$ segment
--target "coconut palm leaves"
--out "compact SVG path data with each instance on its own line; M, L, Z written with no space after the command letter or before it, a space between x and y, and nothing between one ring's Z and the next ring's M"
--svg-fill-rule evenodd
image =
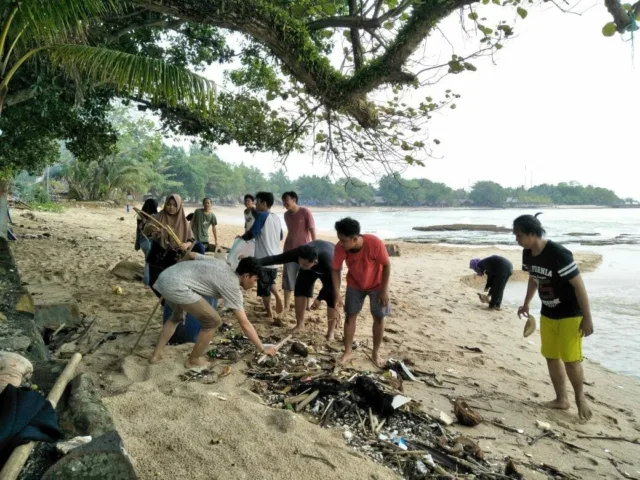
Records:
M121 2L110 0L22 0L18 3L0 0L0 113L12 79L24 63L36 56L46 56L50 63L74 78L81 76L96 84L111 84L122 91L156 101L161 99L172 106L182 106L204 113L214 101L215 85L210 81L187 70L171 66L160 60L133 55L87 44L86 33L88 28L106 14L116 14L121 11Z

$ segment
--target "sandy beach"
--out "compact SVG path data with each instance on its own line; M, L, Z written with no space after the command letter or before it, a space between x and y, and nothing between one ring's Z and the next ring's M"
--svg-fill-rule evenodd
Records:
M382 479L397 478L397 474L348 447L339 430L323 429L307 421L303 415L269 408L250 390L252 382L242 373L246 367L242 359L231 365L231 373L211 385L181 381L182 363L192 345L168 346L164 361L155 366L147 363L161 327L159 313L144 336L136 354L127 356L157 299L141 282L120 280L110 270L123 259L143 263L143 253L134 251L135 214L103 206L78 205L59 213L35 213L35 220L24 216L22 211L12 211L17 235L49 232L50 238L21 240L11 244L23 282L28 285L55 283L63 286L78 302L83 316L96 322L76 349L82 352L110 331L120 335L83 359L82 370L92 375L121 433L140 479L213 478L286 479L304 472L306 478ZM447 388L433 388L419 382L405 382L405 394L420 402L425 413L452 412L451 398L463 397L488 419L499 419L535 438L540 432L535 420L549 423L562 440L579 446L578 451L555 439L545 437L530 446L522 434L509 432L486 422L472 429L455 424L449 428L478 438L488 462L501 462L508 456L524 464L547 463L576 478L640 478L640 444L624 441L578 438L583 435L639 438L640 434L637 412L640 385L637 380L613 373L586 358L585 363L585 388L595 416L589 423L580 423L574 404L567 412L548 410L538 404L554 395L536 334L526 339L522 337L523 323L512 310L489 311L480 304L476 294L485 284L469 273L468 258L493 254L492 249L473 249L405 243L399 243L401 256L392 258L391 294L393 313L386 325L382 356L409 359L419 370L437 373L447 380ZM294 322L293 312L288 313L284 327L273 327L264 317L254 290L245 294L245 308L261 337L284 336ZM214 208L222 223L218 228L220 245L229 247L243 227L222 222L236 214L241 224L241 207ZM309 344L322 345L326 324L325 310L313 312L303 337ZM371 319L366 310L359 320L356 340L371 343ZM600 256L583 252L575 257L584 273L598 267ZM361 349L356 349L354 366L365 371L375 368ZM525 466L520 469L526 478L550 478ZM521 251L501 251L519 268ZM598 319L594 318L595 334L585 342L598 342ZM522 272L515 272L512 282L526 279ZM113 294L113 286L121 286L123 295ZM224 396L228 401L222 401L211 392ZM316 457L331 459L330 463L319 461ZM332 232L321 232L333 241ZM464 347L479 347L481 353ZM527 286L522 281L522 297Z

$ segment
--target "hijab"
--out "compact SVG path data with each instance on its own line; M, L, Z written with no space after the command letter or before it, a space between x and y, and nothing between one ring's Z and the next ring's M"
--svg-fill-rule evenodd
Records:
M477 258L475 258L470 260L469 268L473 269L478 275L482 275L484 273L478 268L478 264L481 262L481 259Z
M186 220L180 195L174 193L166 197L165 205L158 215L156 217L157 220L171 228L182 242L186 242L194 238L189 222ZM169 234L165 230L161 230L160 245L166 249L171 247ZM166 204L172 197L177 205L177 213L174 215L170 215L166 209Z
M141 209L141 211L148 214L152 216L157 215L158 211L158 204L156 200L152 198L148 198L144 203ZM142 229L147 220L144 216L140 216L137 220L139 230Z

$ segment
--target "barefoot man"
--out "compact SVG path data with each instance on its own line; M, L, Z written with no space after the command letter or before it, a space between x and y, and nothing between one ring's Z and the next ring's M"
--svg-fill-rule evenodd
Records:
M305 321L305 313L308 300L313 297L315 281L320 279L322 287L317 297L317 301L326 301L327 307L328 328L326 337L329 342L334 340L334 331L337 321L337 313L335 309L335 292L332 279L332 269L335 245L330 242L321 240L316 240L287 251L280 255L262 258L258 261L264 266L282 264L294 262L301 267L294 284L295 310L297 324L291 333L298 333L304 329Z
M274 195L270 192L257 192L256 197L256 217L252 226L241 238L247 242L255 237L255 259L282 254L281 242L283 238L282 226L278 217L270 211L274 203ZM257 295L262 298L267 317L273 319L271 304L271 293L276 297L276 313L281 313L283 309L283 303L275 284L277 276L277 267L267 267L262 269L258 281Z
M591 419L592 414L583 391L582 338L591 335L594 329L586 290L577 265L570 251L552 241L543 238L545 232L537 216L524 215L514 219L513 232L519 245L523 247L523 270L529 271L529 281L524 304L518 310L518 315L527 317L529 313L529 306L537 288L542 305L540 321L541 353L546 358L549 372L556 394L556 399L545 403L545 407L565 410L571 408L566 389L566 375L573 386L579 417L583 420Z
M356 329L356 320L368 295L370 302L370 309L373 319L373 345L372 360L380 366L379 350L384 332L384 317L390 314L389 292L390 268L390 260L384 243L376 236L367 234L361 235L359 221L346 217L335 223L339 243L335 246L332 270L332 277L336 301L336 309L344 307L346 318L344 326L344 338L345 352L337 361L343 364L349 361L351 357L353 340ZM344 302L340 294L341 272L342 265L345 260L348 269L346 294Z
M241 289L248 290L254 287L262 269L255 258L248 257L241 260L235 272L227 263L221 260L190 252L183 261L163 271L154 285L154 287L170 305L174 314L164 325L150 363L158 363L161 359L164 348L183 319L183 311L192 314L202 326L192 351L183 365L187 368L209 365L204 353L221 321L217 311L201 297L223 298L225 307L233 311L243 332L259 351L269 355L276 355L273 348L264 348L254 328L247 318L243 306L243 298Z
M284 219L287 227L287 234L284 246L284 253L300 246L316 240L315 225L313 216L309 209L298 205L298 196L296 192L292 191L288 191L283 194L281 198L286 211L284 215ZM284 310L290 309L290 298L296 284L296 279L300 268L298 262L294 261L283 265Z

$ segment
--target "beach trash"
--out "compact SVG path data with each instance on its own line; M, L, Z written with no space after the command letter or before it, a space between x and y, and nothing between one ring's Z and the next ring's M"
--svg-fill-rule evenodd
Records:
M534 316L532 315L528 315L528 317L524 327L523 335L525 338L529 336L535 332L536 328L536 320Z

